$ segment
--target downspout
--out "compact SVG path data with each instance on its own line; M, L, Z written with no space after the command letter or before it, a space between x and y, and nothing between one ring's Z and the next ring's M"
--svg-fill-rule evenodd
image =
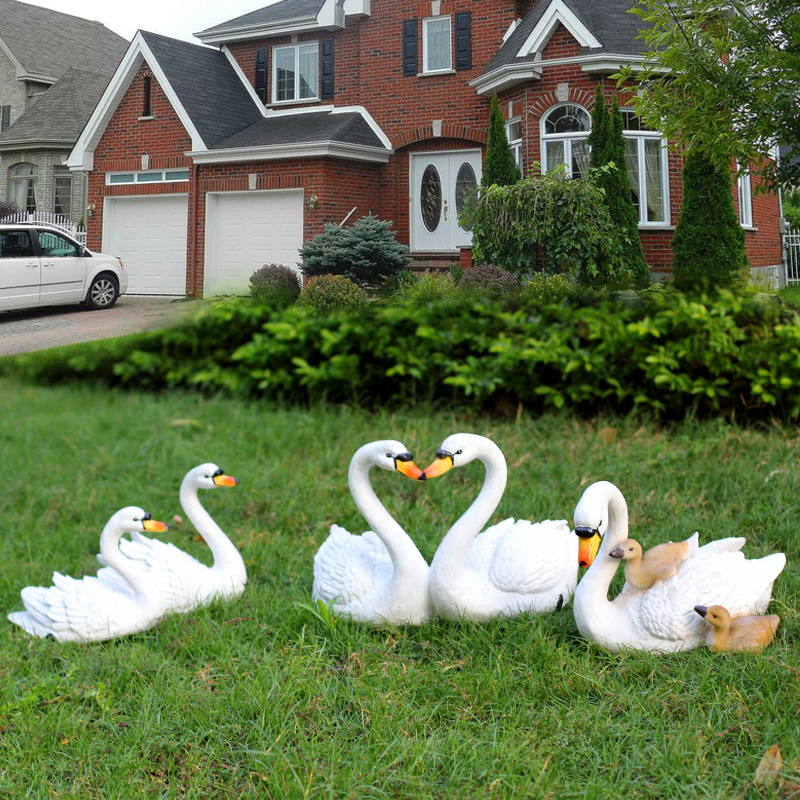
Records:
M190 185L190 189L192 200L191 212L189 218L188 244L189 248L189 278L187 288L187 296L198 297L197 276L198 272L197 265L197 239L199 190L199 167L198 163L192 163L192 181Z

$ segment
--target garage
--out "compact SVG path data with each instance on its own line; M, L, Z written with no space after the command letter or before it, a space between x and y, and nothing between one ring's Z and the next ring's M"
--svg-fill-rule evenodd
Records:
M247 294L249 290L249 279L253 272L265 264L276 263L296 268L299 261L298 249L303 245L303 190L271 190L265 191L208 193L207 197L204 295L208 296L224 294Z
M186 295L187 221L188 203L186 194L128 197L106 197L104 204L102 252L122 258L129 275L128 294Z

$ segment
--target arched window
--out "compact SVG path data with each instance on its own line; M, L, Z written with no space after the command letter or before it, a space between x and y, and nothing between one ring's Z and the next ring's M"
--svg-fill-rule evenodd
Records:
M588 175L590 149L587 141L591 128L591 118L586 110L576 104L561 104L548 111L542 119L541 124L542 163L545 172L550 170L561 164L565 164L568 177L583 178Z
M8 171L9 183L9 200L17 206L19 210L34 213L36 209L35 187L36 171L35 165L28 163L21 163L10 167Z

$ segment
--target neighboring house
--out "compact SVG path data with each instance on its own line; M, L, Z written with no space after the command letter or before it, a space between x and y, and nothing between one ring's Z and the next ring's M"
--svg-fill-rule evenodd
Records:
M85 216L87 181L83 174L70 171L64 162L128 46L128 42L99 23L13 0L0 0L0 199L11 200L21 211L57 213L77 221Z
M130 272L130 292L205 295L246 291L249 275L264 263L298 264L298 248L326 225L372 213L394 222L400 240L408 243L418 266L454 264L472 239L457 219L465 194L480 178L491 94L497 93L506 115L509 139L522 169L565 163L573 176L585 173L591 108L598 82L610 97L617 89L611 76L621 65L642 63L637 18L626 12L631 0L536 0L285 0L196 34L207 47L138 32L69 158L71 169L90 172L89 245L123 257ZM632 113L625 113L628 155L645 253L654 270L669 270L671 239L681 200L681 157L668 152L661 133L646 129ZM777 197L753 194L743 180L736 198L754 266L775 266L781 262Z

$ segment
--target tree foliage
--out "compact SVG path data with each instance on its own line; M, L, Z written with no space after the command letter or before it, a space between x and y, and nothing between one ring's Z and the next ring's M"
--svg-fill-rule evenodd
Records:
M795 0L735 0L721 4L716 0L637 0L633 11L645 22L641 36L649 48L645 73L622 72L621 79L634 78L644 90L635 101L637 113L685 148L704 152L719 168L729 169L733 158L741 165L750 165L772 187L779 183L800 184L800 7ZM763 157L777 143L786 149L779 163Z
M606 104L602 89L598 84L592 116L592 128L588 141L591 147L590 167L594 169L595 182L604 192L604 201L613 222L621 236L622 258L631 273L634 285L642 287L650 282L649 268L645 260L638 231L638 214L633 204L625 155L625 144L623 136L623 122L616 96L610 109ZM611 169L599 169L609 164Z
M729 169L719 169L705 154L692 150L687 157L683 173L684 196L681 211L672 243L674 280L676 287L684 291L707 289L738 288L746 283L749 264L745 251L745 236L738 219L733 203Z
M492 96L488 131L486 153L481 182L483 186L497 185L502 186L510 185L520 180L521 176L508 143L505 127L497 96Z

